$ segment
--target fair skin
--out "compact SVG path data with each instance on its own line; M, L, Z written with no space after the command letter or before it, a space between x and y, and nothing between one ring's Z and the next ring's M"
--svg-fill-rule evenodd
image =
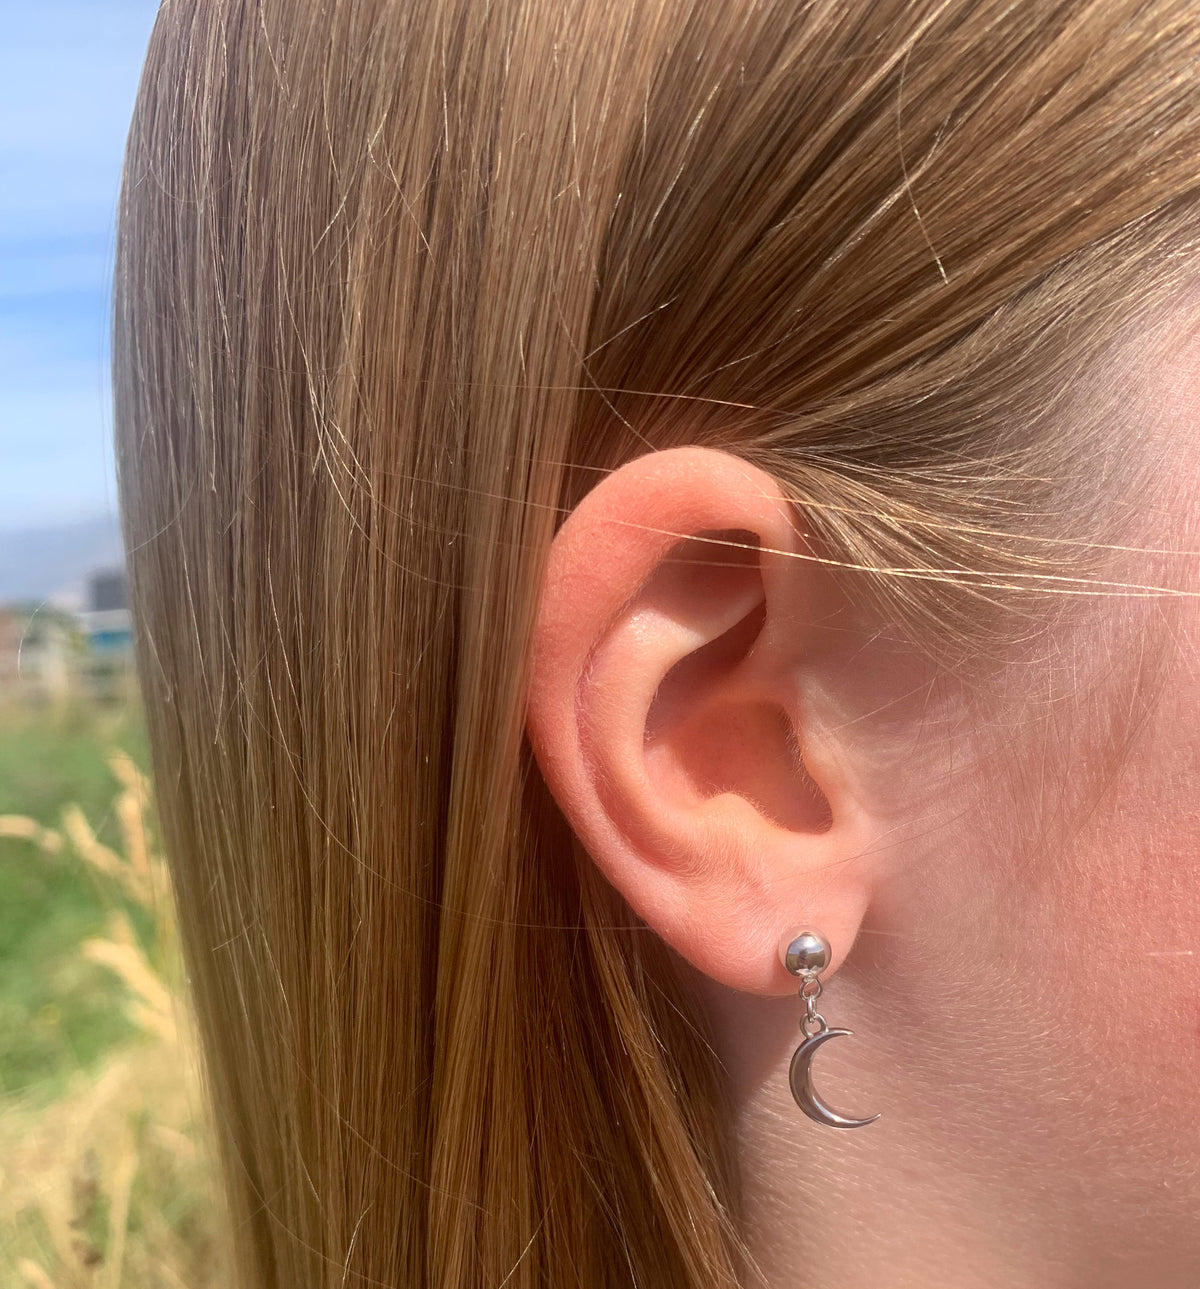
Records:
M1136 600L1137 622L1171 622L1172 678L1144 724L1084 718L1121 688L1139 631L1120 626L1119 608L1084 610L1075 629L993 674L985 691L962 674L949 674L855 601L855 581L816 561L802 519L768 474L721 452L692 448L648 454L604 478L564 523L551 551L534 645L528 728L541 769L564 813L605 876L694 971L730 1085L743 1176L747 1240L767 1289L801 1284L842 1289L1096 1289L1133 1283L1175 1289L1200 1283L1200 1132L1195 1128L1198 1018L1192 949L1200 940L1200 902L1195 898L1200 616L1191 600L1174 598L1169 620L1152 598ZM776 951L780 934L801 924L819 928L833 946L820 1012L855 1035L826 1045L813 1068L821 1094L844 1114L883 1116L862 1130L820 1128L793 1103L786 1078L801 1009ZM1200 412L1196 378L1185 373L1162 405L1163 442ZM1186 507L1186 472L1174 470L1160 497L1166 512ZM1196 548L1180 518L1170 543ZM1124 732L1129 745L1117 771L1113 739ZM1124 652L1111 668L1100 657L1114 640Z

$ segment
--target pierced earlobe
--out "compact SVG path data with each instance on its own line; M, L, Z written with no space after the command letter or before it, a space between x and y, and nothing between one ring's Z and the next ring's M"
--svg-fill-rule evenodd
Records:
M799 994L805 1005L805 1014L799 1023L803 1037L792 1058L789 1070L790 1087L797 1105L811 1119L824 1126L843 1129L862 1128L881 1117L879 1113L865 1118L846 1117L831 1109L817 1094L812 1081L812 1061L819 1047L831 1038L853 1035L851 1030L829 1027L824 1017L816 1011L816 1002L823 990L818 976L829 966L832 955L830 944L819 932L809 929L796 929L785 934L781 939L779 951L781 961L788 972L801 979Z

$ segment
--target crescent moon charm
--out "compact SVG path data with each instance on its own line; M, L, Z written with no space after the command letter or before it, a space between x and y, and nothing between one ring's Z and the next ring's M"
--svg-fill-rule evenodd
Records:
M796 1050L791 1061L789 1075L791 1091L798 1106L814 1121L825 1126L846 1129L862 1127L880 1118L878 1113L866 1118L853 1118L842 1115L833 1110L820 1098L813 1085L811 1068L812 1060L820 1046L828 1040L841 1036L852 1036L851 1030L823 1027L817 1033L805 1037Z

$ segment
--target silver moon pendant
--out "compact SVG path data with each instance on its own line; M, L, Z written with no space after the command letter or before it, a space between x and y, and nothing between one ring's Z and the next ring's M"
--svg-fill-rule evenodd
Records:
M852 1031L838 1028L822 1028L819 1032L804 1038L793 1055L790 1066L789 1078L792 1094L799 1108L814 1121L825 1126L844 1129L860 1128L880 1118L878 1113L867 1118L853 1118L841 1115L825 1104L813 1086L811 1066L813 1058L821 1045L831 1039L841 1036L852 1036Z

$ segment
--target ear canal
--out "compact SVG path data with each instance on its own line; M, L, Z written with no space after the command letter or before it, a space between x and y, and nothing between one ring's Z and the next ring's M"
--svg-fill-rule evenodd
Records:
M828 801L807 769L785 701L756 681L752 658L767 616L757 540L751 532L727 531L699 535L679 544L656 574L655 597L670 602L673 612L686 619L710 616L713 597L722 597L731 607L731 625L676 663L661 682L646 719L645 750L647 772L658 788L682 804L730 793L747 800L767 821L791 832L821 833L831 828L832 814Z

